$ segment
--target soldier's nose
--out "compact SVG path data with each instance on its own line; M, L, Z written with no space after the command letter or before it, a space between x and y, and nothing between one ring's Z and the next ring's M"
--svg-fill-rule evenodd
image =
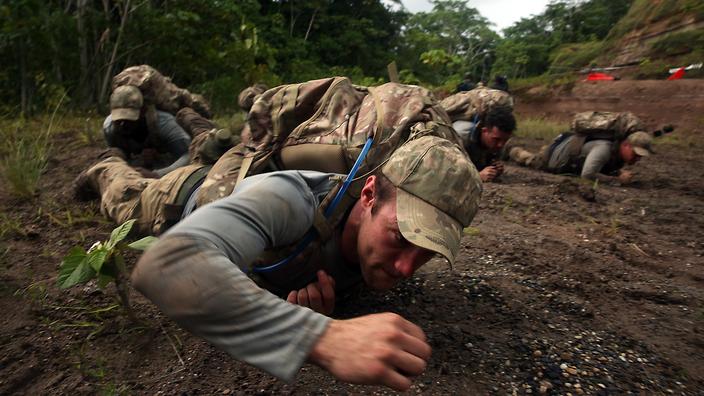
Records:
M424 263L428 261L432 254L428 254L424 249L415 248L403 253L395 260L395 268L398 273L402 275L402 277L407 278L411 277L417 269L421 267Z
M413 275L415 270L414 265L414 260L408 255L402 255L398 257L394 265L396 270L403 278L407 278Z

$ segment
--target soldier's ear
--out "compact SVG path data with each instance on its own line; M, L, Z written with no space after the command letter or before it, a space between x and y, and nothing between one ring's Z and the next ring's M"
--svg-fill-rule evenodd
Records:
M360 200L363 207L371 207L376 203L377 194L375 182L377 177L373 175L367 178L362 189L360 193Z

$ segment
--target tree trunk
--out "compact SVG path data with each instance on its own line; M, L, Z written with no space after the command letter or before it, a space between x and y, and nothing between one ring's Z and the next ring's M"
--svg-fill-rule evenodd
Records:
M316 15L319 10L319 8L316 8L313 13L309 22L309 24L304 38L304 42L306 42L308 37L313 23Z
M289 4L290 12L290 18L289 20L290 24L289 33L289 37L292 37L293 35L294 18L293 11L293 0L290 0Z
M111 77L113 72L113 68L117 54L117 53L126 24L130 11L130 0L126 0L124 8L121 19L121 22L116 40L111 56L107 66L99 97L99 103L104 104L107 97L107 91L111 81Z
M20 110L22 115L26 115L28 111L28 86L26 64L25 47L24 40L20 39L18 47L18 53L20 73Z
M88 46L87 33L84 19L87 2L87 0L77 0L77 6L76 15L78 39L79 51L79 57L80 75L77 90L80 94L79 100L84 103L88 102L90 89L86 88L89 84Z

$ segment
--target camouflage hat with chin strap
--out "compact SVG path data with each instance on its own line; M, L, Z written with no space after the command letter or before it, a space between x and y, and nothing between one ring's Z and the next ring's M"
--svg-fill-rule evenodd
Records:
M143 104L143 96L141 92L137 87L129 85L124 85L116 88L111 94L110 99L111 117L113 121L124 120L134 121L139 119L141 108Z
M452 142L435 136L424 136L410 141L397 149L382 169L383 173L397 189L397 218L399 229L404 237L413 244L440 254L453 264L460 248L460 241L463 229L469 225L478 210L478 205L482 190L482 184L477 170L466 154Z
M640 156L648 156L654 153L651 147L652 137L649 133L641 131L632 133L628 136L626 140L632 147L635 153Z

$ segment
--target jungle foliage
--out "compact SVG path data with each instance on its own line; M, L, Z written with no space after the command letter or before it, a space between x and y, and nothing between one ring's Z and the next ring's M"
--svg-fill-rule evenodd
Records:
M494 74L506 74L510 79L573 70L587 64L615 24L628 12L633 0L554 0L543 13L523 19L503 31L503 37L496 33L488 20L463 0L432 0L432 11L412 14L394 0L14 0L0 3L0 116L50 112L61 100L65 108L106 110L111 77L126 66L147 62L172 78L175 83L205 95L217 110L234 109L236 94L245 86L258 82L273 85L335 75L346 75L359 84L371 85L386 81L386 64L395 59L402 82L452 88L468 73L475 80L490 80Z

